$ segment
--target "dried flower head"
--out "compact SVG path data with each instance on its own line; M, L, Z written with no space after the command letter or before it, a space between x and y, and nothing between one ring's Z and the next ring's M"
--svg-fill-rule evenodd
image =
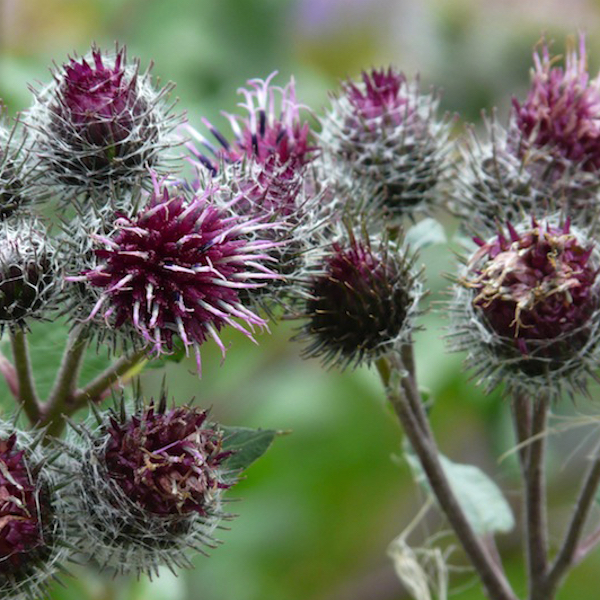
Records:
M583 387L586 373L597 352L600 318L598 292L600 288L600 255L592 238L572 227L568 221L561 225L549 220L543 226L533 219L516 228L508 224L508 238L502 232L487 241L475 240L480 247L467 261L456 286L455 309L458 316L456 331L460 347L469 350L468 360L477 366L489 389L504 379L509 386L535 386L553 392L560 388L564 379L571 387Z
M187 406L168 408L164 392L158 403L144 406L138 398L134 412L129 414L122 399L116 409L104 414L97 414L98 427L94 432L83 426L74 426L76 437L69 446L70 468L74 477L68 497L68 508L81 517L73 525L73 533L82 552L99 564L101 568L121 573L129 572L154 574L159 566L190 566L186 554L189 549L199 550L202 545L214 546L213 532L221 518L230 518L222 509L222 493L234 484L235 478L226 468L225 461L231 453L222 449L222 433L217 427L207 422L207 412Z
M534 53L534 66L531 89L523 104L513 98L514 122L521 136L518 152L522 155L534 148L543 149L553 156L560 157L572 162L580 163L582 168L595 171L600 165L600 79L590 80L587 70L587 61L584 35L579 38L579 52L574 48L567 51L564 68L556 65L558 57L551 57L548 45L544 43L539 53Z
M36 132L35 151L42 161L46 177L51 181L76 191L87 191L100 188L105 189L115 185L132 185L147 174L148 167L158 168L162 160L161 153L172 144L169 134L177 122L165 105L165 98L172 86L157 90L152 85L149 70L141 75L138 60L128 65L125 49L117 47L115 54L106 53L95 47L89 56L81 59L71 58L69 62L54 72L54 82L36 94L36 101L26 118L26 123Z
M181 187L171 187L154 179L154 190L145 207L132 217L123 215L115 219L112 232L96 236L96 266L78 276L70 277L71 281L84 282L101 293L87 320L92 320L102 311L104 324L113 330L122 329L126 335L133 334L156 354L168 353L173 350L174 337L178 337L187 350L194 349L200 371L200 345L211 336L224 353L225 349L218 332L224 325L231 325L253 340L251 330L255 325L265 326L264 320L242 305L239 298L240 290L261 286L270 279L277 277L265 264L269 260L265 253L273 244L258 237L265 225L247 220L242 221L211 202L217 189L210 188L189 198ZM237 321L242 320L249 330Z
M0 431L0 595L9 600L38 600L46 595L49 580L60 569L59 561L64 559L66 554L62 540L62 528L54 496L54 477L38 448L39 439L33 439L23 432L16 433L13 426L1 424Z
M45 236L43 228L38 221L17 222L5 222L0 225L0 330L5 326L16 327L24 327L28 320L43 318L50 310L54 309L62 286L62 277L57 258L57 253L50 240Z
M322 257L312 276L307 279L302 314L296 315L306 321L296 338L308 343L303 352L305 357L322 357L325 364L338 364L344 367L350 364L369 363L394 347L407 337L412 328L422 287L412 271L414 257L408 257L405 250L388 241L362 239L352 236L349 241L334 242L326 255Z
M435 95L421 94L418 81L411 83L402 72L391 68L364 72L360 81L349 80L343 83L341 95L333 97L331 109L322 121L323 126L319 141L323 149L324 175L330 178L335 187L351 190L361 187L375 189L370 202L378 205L394 218L426 207L433 199L439 185L448 176L448 123L436 117L439 100Z

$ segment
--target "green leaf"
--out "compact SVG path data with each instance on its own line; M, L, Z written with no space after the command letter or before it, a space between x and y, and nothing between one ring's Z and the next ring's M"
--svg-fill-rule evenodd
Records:
M405 236L405 244L410 246L413 250L420 250L427 247L438 244L443 244L447 242L447 238L443 226L436 220L430 217L424 219L417 223L408 230Z
M223 446L223 450L235 452L224 462L227 468L234 470L243 470L247 468L267 451L277 434L275 430L268 430L245 428L227 427L221 426L224 433Z
M500 489L493 480L477 467L470 465L455 463L440 454L440 462L452 489L465 515L476 533L481 536L488 534L507 533L514 527L514 517L510 506L504 497ZM431 491L420 463L414 453L406 452L406 459L417 481L431 494Z

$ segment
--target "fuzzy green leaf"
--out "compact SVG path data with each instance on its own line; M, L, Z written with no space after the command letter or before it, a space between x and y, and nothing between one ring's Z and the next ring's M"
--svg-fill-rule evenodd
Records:
M440 454L440 462L452 489L466 517L476 533L481 536L488 534L507 533L514 527L514 517L510 506L504 497L500 489L493 480L477 467L470 465L455 463ZM430 493L430 489L422 468L416 456L411 452L406 452L406 459L417 481Z
M223 450L235 452L225 461L226 467L232 470L244 470L262 456L269 448L277 434L274 430L255 429L239 427L225 427L221 427L224 433L223 446Z

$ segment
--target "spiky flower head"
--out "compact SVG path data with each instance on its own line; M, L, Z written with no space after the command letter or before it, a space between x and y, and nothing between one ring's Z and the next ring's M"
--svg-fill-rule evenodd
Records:
M508 238L501 232L486 241L476 238L479 248L467 261L456 286L455 309L457 314L456 333L460 347L469 350L468 361L477 366L489 389L502 380L512 387L532 385L556 393L565 382L571 387L584 387L586 374L596 357L600 331L600 301L597 296L600 286L600 254L592 238L571 226L569 220L560 225L555 219L542 224L532 219L522 223L516 228L508 224Z
M18 128L17 124L11 127L7 126L2 117L2 107L0 103L0 221L3 221L16 213L33 200L33 194L31 186L35 178L33 165L28 150L26 142L26 135L22 135L22 129Z
M347 366L351 364L369 363L388 351L393 350L411 331L422 287L412 270L414 259L406 254L406 250L386 240L372 240L365 236L359 237L351 235L349 241L335 241L315 269L315 274L308 278L304 291L306 296L301 314L296 315L306 321L296 338L307 343L303 353L305 357L321 357L325 364Z
M281 302L299 270L303 267L310 236L323 220L319 215L321 195L317 191L311 167L318 151L314 143L314 136L303 114L303 107L297 100L293 78L284 88L272 84L275 72L265 80L255 79L248 81L248 87L238 90L245 97L240 106L246 111L243 115L226 114L232 130L231 141L205 119L204 123L218 143L217 147L196 130L188 126L188 131L199 145L186 144L192 156L189 161L195 167L198 179L197 187L205 186L207 173L214 177L221 187L220 202L229 204L232 197L240 197L233 207L234 212L242 218L261 221L269 225L264 232L265 237L274 243L271 250L272 268L280 277L267 286L243 291L244 301L271 314L272 306Z
M101 313L106 327L136 336L143 344L148 344L155 355L168 353L174 349L174 338L179 338L186 350L194 349L200 371L200 345L209 337L213 338L224 353L225 349L218 332L226 325L231 325L252 339L252 326L265 326L265 321L240 303L240 290L264 285L265 281L276 277L265 264L269 258L264 254L273 244L260 238L260 232L266 225L247 220L241 221L229 212L212 204L215 187L189 197L181 187L172 187L155 179L153 192L144 208L132 217L123 215L116 218L111 232L96 236L96 266L70 280L83 282L101 292L87 319L91 320Z
M330 178L334 186L349 190L359 187L374 189L370 202L377 205L395 218L425 207L434 200L434 193L448 174L448 123L436 117L439 101L435 94L421 94L418 81L410 82L402 72L390 67L382 70L374 69L363 72L360 81L348 80L342 83L342 93L332 98L331 109L322 121L322 130L319 140L323 150L324 175ZM347 207L355 211L357 207Z
M563 158L571 162L580 163L582 168L595 171L600 165L600 78L590 80L587 68L585 37L581 35L579 41L579 53L575 47L567 51L563 67L556 66L558 57L551 57L548 45L543 43L541 50L534 54L534 66L531 88L524 102L513 99L514 123L521 135L518 151L522 154L534 149L543 149L553 156Z
M69 443L70 467L74 480L68 494L68 509L79 516L73 527L73 534L82 552L98 563L101 568L121 573L129 572L154 574L159 566L188 566L187 551L192 548L198 551L202 545L214 546L212 534L220 519L230 517L222 510L222 495L235 481L235 477L227 468L225 463L231 452L223 450L223 435L220 429L207 421L207 411L185 406L168 408L165 393L156 405L152 400L147 406L138 399L133 411L127 410L123 401L115 409L103 414L97 414L98 427L91 432L86 426L74 426L76 436Z
M16 327L25 327L28 320L42 318L55 307L62 287L62 277L57 257L57 253L52 243L45 235L42 225L36 221L17 221L0 223L0 331L5 326Z
M36 600L46 596L49 580L60 569L59 562L65 558L66 552L63 543L62 525L58 514L54 495L55 477L38 447L39 439L34 439L22 432L16 432L13 425L3 423L0 427L0 595L9 600Z
M173 86L155 90L149 72L140 73L139 59L128 64L124 48L117 47L113 54L93 48L90 55L82 59L73 58L61 68L55 69L53 82L43 90L36 92L36 101L26 118L26 122L36 133L35 152L42 160L46 177L51 181L76 191L80 191L133 184L146 175L149 167L158 168L162 162L162 152L172 144L169 135L176 123L165 104L165 97Z
M296 100L295 83L293 79L283 88L272 85L271 81L278 74L274 71L266 80L256 79L248 80L248 88L241 88L237 91L245 98L240 105L248 113L243 116L224 113L230 124L234 140L228 141L227 137L204 118L203 122L219 145L215 145L199 132L191 127L187 128L192 137L202 145L201 150L192 143L188 143L187 147L195 158L198 166L202 166L215 173L219 170L219 164L223 162L227 164L252 161L265 165L288 166L291 175L314 158L315 148L312 142L312 134L308 122L301 117L302 105Z
M597 209L598 178L594 172L585 167L586 163L570 161L556 153L552 146L530 147L525 151L524 135L512 123L506 128L500 125L494 113L486 122L487 139L482 142L472 127L462 148L463 160L454 186L450 208L458 216L469 231L477 231L479 235L491 235L496 229L498 222L518 222L527 215L540 217L560 211L570 214L575 224L585 226L594 222Z

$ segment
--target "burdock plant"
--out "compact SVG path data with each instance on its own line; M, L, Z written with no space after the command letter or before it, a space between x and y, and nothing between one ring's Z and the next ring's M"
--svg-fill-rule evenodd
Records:
M569 51L563 68L544 45L534 56L533 86L524 100L514 100L507 127L488 121L489 141L481 143L473 133L462 146L450 138L449 121L438 115L439 95L422 92L419 82L392 66L364 71L358 79L344 80L321 121L298 101L294 79L278 88L271 77L247 81L240 115L226 113L231 131L224 134L204 118L177 129L167 95L119 45L113 53L96 48L53 69L53 81L35 91L33 105L11 124L0 124L0 334L9 340L13 360L0 355L0 368L18 409L0 427L0 594L8 600L33 600L47 595L51 579L69 577L68 562L117 574L156 575L164 566L175 572L218 544L217 531L234 516L226 509L229 495L244 469L267 450L277 432L220 425L190 398L170 398L165 383L159 394L145 394L138 375L147 365L158 368L187 359L200 376L202 345L213 342L226 358L225 328L238 329L242 345L279 318L295 319L301 355L331 368L374 367L404 431L403 455L428 496L419 518L436 502L490 600L516 600L521 597L507 577L494 537L514 529L516 519L498 484L475 466L456 463L441 454L429 420L437 405L419 389L414 352L425 287L419 251L446 240L436 214L449 203L468 236L447 308L452 317L448 335L453 349L466 351L466 364L486 392L500 387L512 412L520 471L529 600L553 600L569 570L600 543L598 529L584 535L600 482L600 456L595 448L565 532L549 531L546 515L546 448L553 408L562 398L589 395L600 357L600 253L597 234L600 99L597 80L588 79L583 38L578 49ZM448 555L437 548L411 549L406 542L411 525L389 547L397 573L416 600L448 597ZM31 360L31 333L38 329L65 337L64 352L47 397L39 394ZM175 158L169 150L179 142L189 154ZM83 366L97 369L91 379L82 378ZM425 570L437 564L433 579Z

